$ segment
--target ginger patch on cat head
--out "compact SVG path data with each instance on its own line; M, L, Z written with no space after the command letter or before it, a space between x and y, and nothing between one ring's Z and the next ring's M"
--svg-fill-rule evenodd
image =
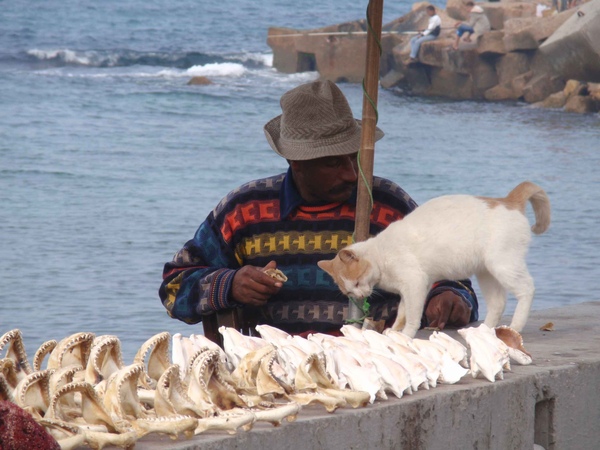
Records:
M318 262L317 265L331 276L343 294L359 298L365 297L366 291L370 294L371 287L366 288L363 278L370 267L370 263L364 259L359 258L353 250L347 248L339 251L335 258L331 260L323 260Z

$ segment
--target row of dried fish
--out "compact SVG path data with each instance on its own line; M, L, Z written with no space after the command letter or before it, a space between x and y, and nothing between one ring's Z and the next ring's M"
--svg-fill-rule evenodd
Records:
M347 326L342 328L343 338L314 333L305 339L262 324L256 328L262 338L243 336L234 329L222 327L224 350L201 335L181 336L158 333L143 344L130 365L124 365L119 340L116 336L77 333L59 341L48 341L37 350L30 365L19 330L11 330L0 339L0 379L0 399L12 401L27 411L55 437L64 450L84 446L96 448L112 445L130 448L140 438L150 433L168 434L174 439L182 435L188 437L210 430L225 430L232 433L239 429L249 430L257 420L279 425L284 420L293 421L302 405L321 403L330 413L343 406L360 407L392 394L399 398L418 389L435 387L438 382L455 383L468 372L467 347L443 333L434 332L429 340L411 339L400 333L388 330L383 334ZM492 382L507 369L509 349L496 335L513 338L522 343L509 329L495 331L483 326L465 329L463 336L471 350L470 365L473 377L481 373ZM527 361L527 354L511 349L515 353L522 363Z

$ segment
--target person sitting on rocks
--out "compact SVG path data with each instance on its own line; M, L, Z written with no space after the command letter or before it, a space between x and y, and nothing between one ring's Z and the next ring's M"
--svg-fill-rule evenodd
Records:
M441 29L441 18L437 14L434 6L428 5L425 12L430 16L427 29L421 32L410 40L410 45L411 49L410 54L410 62L414 62L418 61L417 57L421 44L428 41L435 40L439 36Z
M480 35L491 30L491 25L483 9L479 6L475 5L473 1L468 1L466 5L470 10L470 16L467 23L458 22L454 25L457 29L456 34L456 39L453 45L453 50L458 50L458 45L463 34L468 33L464 38L464 42L471 42L471 35L475 33Z

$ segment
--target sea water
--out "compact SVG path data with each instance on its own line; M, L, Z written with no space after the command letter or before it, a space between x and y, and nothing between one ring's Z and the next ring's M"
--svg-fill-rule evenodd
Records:
M283 74L272 68L272 55L265 41L269 25L306 29L363 18L367 2L322 0L276 1L226 0L221 2L148 0L60 1L29 2L16 0L0 2L0 332L20 328L30 357L42 342L82 331L119 336L127 363L144 341L159 331L188 334L201 332L201 326L190 326L168 317L157 295L163 265L186 242L223 195L245 181L286 171L286 162L270 150L263 133L263 124L280 113L279 98L288 89L317 78L317 73ZM600 117L537 109L521 103L492 103L408 97L393 91L379 91L379 124L387 136L376 145L375 173L399 183L420 203L439 195L458 192L501 197L523 180L535 181L547 191L553 207L553 221L548 233L533 238L528 260L537 287L534 310L598 299L600 288L600 204ZM341 84L357 118L361 115L362 93L359 85ZM384 4L384 23L407 13L411 5L406 0ZM206 75L214 84L206 86L187 86L193 75ZM515 300L510 298L507 313L513 312Z

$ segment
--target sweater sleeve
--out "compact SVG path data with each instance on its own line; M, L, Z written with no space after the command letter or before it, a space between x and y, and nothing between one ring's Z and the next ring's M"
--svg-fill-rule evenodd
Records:
M232 251L226 244L212 214L200 226L193 239L189 241L177 252L172 261L165 264L163 271L163 281L159 289L159 296L169 315L190 324L200 322L203 315L216 311L233 307L236 303L229 299L232 281L236 271L240 267Z
M469 322L477 321L479 317L478 312L478 301L470 280L466 279L467 280L453 281L444 280L435 284L428 295L426 301L422 319L422 326L427 326L427 321L425 313L430 300L435 296L449 290L461 297L469 306L471 310L471 314Z

